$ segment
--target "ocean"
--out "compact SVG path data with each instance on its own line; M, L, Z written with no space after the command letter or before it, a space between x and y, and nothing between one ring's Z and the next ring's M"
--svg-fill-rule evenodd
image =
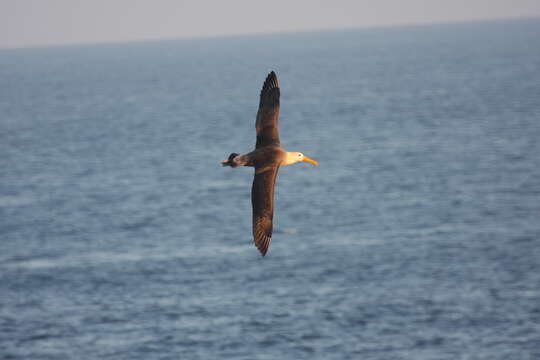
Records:
M448 359L540 359L540 45L540 19L514 20L311 32L0 50L0 359L12 359ZM303 152L321 165L298 164L281 169L277 178L273 238L267 257L262 258L252 243L250 193L254 170L223 168L219 163L232 152L251 152L255 143L255 117L261 85L271 69L277 73L281 86L280 135L284 149Z

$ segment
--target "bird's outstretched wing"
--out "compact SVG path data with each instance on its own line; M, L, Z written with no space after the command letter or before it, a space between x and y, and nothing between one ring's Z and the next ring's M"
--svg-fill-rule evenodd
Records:
M256 135L257 133L256 149L262 147L270 145L280 145L278 128L279 108L279 102L280 94L279 83L276 75L273 70L267 77L262 88L260 95L260 101L256 119Z
M266 254L272 238L272 232L274 187L278 171L278 166L256 169L252 189L253 228L253 237L256 246L263 256Z

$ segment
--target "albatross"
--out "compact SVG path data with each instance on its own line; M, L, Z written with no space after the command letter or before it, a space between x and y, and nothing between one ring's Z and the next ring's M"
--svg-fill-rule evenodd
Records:
M281 147L279 137L278 124L280 101L280 92L279 83L276 75L273 70L267 77L261 90L259 106L256 118L256 141L255 150L246 154L231 153L227 160L221 162L223 166L228 166L235 168L242 166L254 167L255 171L251 192L252 206L252 227L254 243L262 255L265 257L272 239L274 190L277 174L280 167L300 162L305 162L315 165L319 164L300 152L287 152Z

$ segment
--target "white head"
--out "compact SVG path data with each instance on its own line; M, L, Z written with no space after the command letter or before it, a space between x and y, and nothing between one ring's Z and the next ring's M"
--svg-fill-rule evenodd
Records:
M288 165L293 164L299 162L306 162L310 163L314 165L318 165L319 164L315 161L306 156L302 153L298 152L287 152L287 157L284 165Z

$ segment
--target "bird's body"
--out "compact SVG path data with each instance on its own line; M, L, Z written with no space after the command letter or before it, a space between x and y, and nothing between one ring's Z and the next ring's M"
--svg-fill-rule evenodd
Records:
M253 235L255 244L263 256L266 254L272 238L273 218L273 203L275 182L279 167L302 161L317 165L317 162L298 152L288 152L283 149L280 144L278 127L280 90L278 80L273 70L267 77L261 90L259 107L256 119L256 128L257 138L255 151L245 154L232 153L227 160L222 161L223 166L237 167L242 166L255 167L255 174L252 189Z

